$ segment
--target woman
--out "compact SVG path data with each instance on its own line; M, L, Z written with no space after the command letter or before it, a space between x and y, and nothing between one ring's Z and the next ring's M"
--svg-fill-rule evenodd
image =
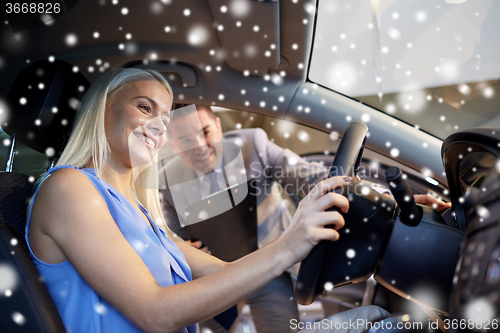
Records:
M346 213L350 204L344 196L328 192L351 181L348 177L335 177L321 182L300 204L291 224L279 239L260 250L232 263L225 263L186 244L177 237L159 230L154 221L162 221L157 190L140 188L134 181L134 171L149 173L148 179L156 179L155 156L165 143L173 92L162 76L156 72L136 69L117 69L100 77L85 95L78 110L72 135L56 167L49 170L32 200L26 228L26 239L37 268L43 278L68 330L72 332L133 332L140 331L157 332L196 331L196 323L226 309L279 275L289 267L307 256L311 249L321 240L336 241L339 237L337 230L344 225L343 217L337 212L324 212L334 204ZM323 228L332 224L335 228Z

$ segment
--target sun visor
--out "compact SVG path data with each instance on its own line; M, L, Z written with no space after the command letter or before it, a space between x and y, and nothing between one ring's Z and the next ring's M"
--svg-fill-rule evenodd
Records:
M220 0L209 0L210 9L217 26L217 32L227 65L232 69L242 73L247 73L257 76L263 76L267 73L269 68L276 68L280 63L280 36L279 1Z

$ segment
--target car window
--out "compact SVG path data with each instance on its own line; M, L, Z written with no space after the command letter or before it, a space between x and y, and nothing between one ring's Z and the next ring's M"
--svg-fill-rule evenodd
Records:
M49 164L49 157L46 155L38 152L18 142L15 144L15 153L12 171L28 175L32 175L35 177L46 170ZM0 128L0 171L5 171L6 164L10 150L12 138Z
M474 1L441 0L437 1L421 0L363 1L320 0L309 72L309 80L354 98L415 126L443 140L452 133L465 128L499 126L498 108L500 104L499 88L500 66L499 58L500 2L492 0Z
M250 112L213 107L216 114L221 120L223 132L245 128L262 128L267 134L270 140L283 148L287 148L309 160L316 161L329 166L340 143L341 138L337 132L328 133L287 120L275 118ZM448 191L435 180L420 172L402 164L397 161L365 148L363 155L363 164L360 170L361 178L370 185L383 188L387 188L385 179L383 175L385 168L391 166L397 166L406 173L411 175L410 185L415 193L431 193L437 196L447 199Z

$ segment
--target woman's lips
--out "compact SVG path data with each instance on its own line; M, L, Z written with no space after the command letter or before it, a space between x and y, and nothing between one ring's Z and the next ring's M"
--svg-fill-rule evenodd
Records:
M135 133L135 136L141 141L149 147L149 148L154 150L156 146L156 141L153 139L142 134L139 134Z

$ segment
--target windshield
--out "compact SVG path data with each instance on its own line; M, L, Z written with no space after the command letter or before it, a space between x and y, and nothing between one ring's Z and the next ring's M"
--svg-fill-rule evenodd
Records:
M319 0L318 13L309 76L310 80L361 101L443 139L457 130L473 127L500 127L500 87L498 79L500 75L500 1L489 0L372 0Z

